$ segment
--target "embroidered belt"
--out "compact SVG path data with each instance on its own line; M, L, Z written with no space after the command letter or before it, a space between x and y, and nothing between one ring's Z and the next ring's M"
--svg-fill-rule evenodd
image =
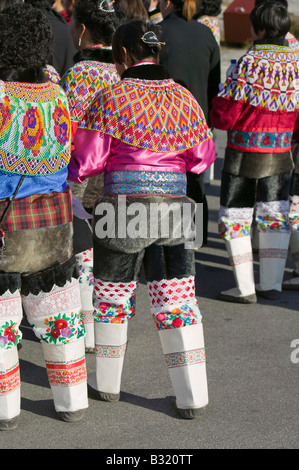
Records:
M228 132L228 145L235 149L239 149L245 151L258 151L262 152L266 150L274 152L280 152L281 150L285 150L290 149L292 136L292 132L247 132L239 130L232 130Z
M68 186L65 192L54 192L47 194L36 194L27 197L14 200L11 205L2 227L6 232L57 226L66 224L72 221L72 204L70 188ZM0 214L3 213L8 202L8 199L2 199L0 202Z
M187 181L185 173L177 172L137 171L113 171L109 172L105 172L104 181L104 196L130 195L132 196L143 195L162 195L181 196L186 195L186 191Z

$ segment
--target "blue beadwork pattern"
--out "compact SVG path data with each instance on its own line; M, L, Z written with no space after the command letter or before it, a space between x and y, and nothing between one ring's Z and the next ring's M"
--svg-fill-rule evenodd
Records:
M164 195L181 196L186 195L186 188L187 182L185 173L177 172L136 171L115 171L110 172L106 172L104 180L104 196L131 195Z

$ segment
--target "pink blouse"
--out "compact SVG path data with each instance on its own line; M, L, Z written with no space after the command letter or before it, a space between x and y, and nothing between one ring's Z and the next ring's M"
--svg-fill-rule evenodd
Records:
M156 152L130 145L108 135L100 132L79 127L74 138L74 146L69 167L68 180L75 182L83 182L86 178L98 175L104 171L159 171L180 172L185 173L188 171L199 174L205 171L216 159L215 146L212 137L184 151L164 153L165 152Z

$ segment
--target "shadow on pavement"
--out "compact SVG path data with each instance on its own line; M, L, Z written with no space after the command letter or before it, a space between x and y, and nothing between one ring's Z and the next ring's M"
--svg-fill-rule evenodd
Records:
M175 399L174 396L168 396L164 398L150 398L150 399L140 396L125 392L121 392L120 398L120 402L128 403L129 404L160 413L162 413L173 418L180 418L175 409L174 402ZM89 400L93 400L98 401L94 396L89 394Z
M20 366L20 370L21 380L23 383L27 383L38 386L43 387L49 388L49 384L47 375L46 368L33 363L26 360L21 359L19 360Z
M55 411L53 404L53 400L49 399L43 400L31 400L27 398L22 397L21 400L21 408L23 411L27 411L35 414L38 415L54 419L55 421L59 420ZM41 435L41 439L42 441L42 437Z

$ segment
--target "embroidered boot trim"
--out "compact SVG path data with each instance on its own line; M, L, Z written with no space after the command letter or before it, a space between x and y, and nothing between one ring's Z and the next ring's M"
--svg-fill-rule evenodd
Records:
M252 252L247 252L249 253L244 253L236 255L229 257L229 262L231 266L234 266L239 265L245 263L252 262L253 260L253 256Z
M116 305L120 305L123 301L128 299L134 295L137 291L138 285L137 281L127 282L106 282L99 279L95 279L95 285L94 287L95 297L99 299L103 302L110 302Z
M169 368L173 368L177 367L188 366L205 362L206 358L205 353L205 348L196 349L182 352L166 354L165 355L166 366Z
M118 359L124 357L126 352L127 343L124 343L126 344L110 346L112 345L100 345L96 344L95 353L96 351L96 357L103 358L111 358Z
M177 278L148 282L148 290L151 303L151 310L156 326L159 330L171 328L179 328L190 325L201 323L202 318L195 295L194 280L194 276L178 279Z
M250 235L251 226L253 217L253 208L243 207L245 208L229 208L221 206L219 211L218 228L219 234L222 239L229 240Z
M135 295L138 285L137 281L117 283L101 281L100 279L95 279L94 294L95 321L105 323L124 323L131 319L135 314L135 306L136 300Z
M299 231L299 196L290 196L289 220L291 228L293 232Z
M177 278L171 279L164 279L160 281L147 282L148 287L148 291L152 307L157 308L179 303L186 303L191 301L193 302L195 297L194 276L178 279Z
M289 215L289 208L290 204L289 201L283 200L279 201L263 202L258 202L256 206L256 219L258 226L258 230L262 232L267 232L276 231L286 233L290 232Z
M81 312L81 317L84 325L89 324L93 324L94 320L94 310L85 310Z
M67 282L63 288L54 286L49 293L41 292L37 295L31 294L27 296L22 296L23 304L28 320L32 327L37 337L49 344L67 344L85 336L85 332L81 317L81 302L79 284L75 278L71 282Z
M272 248L268 248L270 249L259 249L259 257L262 258L285 259L286 259L288 254L288 250L286 249Z
M90 249L76 255L76 260L78 264L79 272L79 281L81 290L88 290L94 285L93 266L93 248Z
M22 332L18 329L22 319L22 306L20 292L16 291L12 294L8 289L0 298L0 350L10 350L14 347L20 342L22 337Z
M7 394L12 392L18 388L20 387L20 379L19 364L17 361L17 363L7 369L3 370L0 370L0 395Z
M86 381L87 379L86 367L85 360L85 356L74 360L61 362L59 361L46 361L46 367L49 381L50 385L55 386L70 386L77 385Z

